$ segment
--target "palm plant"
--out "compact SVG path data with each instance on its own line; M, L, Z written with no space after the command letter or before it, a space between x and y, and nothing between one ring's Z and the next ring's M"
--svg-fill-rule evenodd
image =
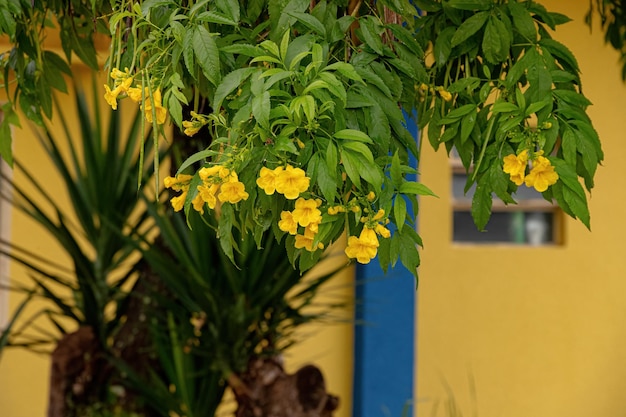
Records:
M263 249L259 250L253 241L242 239L233 264L222 250L213 232L202 224L216 222L211 216L190 216L187 224L184 215L166 210L163 206L151 205L150 211L160 231L160 244L148 245L142 254L152 273L156 272L170 292L157 292L156 308L150 315L154 317L152 329L164 375L159 375L145 391L145 395L151 396L150 403L157 404L160 410L193 416L213 415L227 385L235 391L242 409L248 402L257 400L249 397L254 381L245 380L244 375L255 361L273 360L295 341L293 331L299 326L312 320L318 320L335 305L312 314L307 311L320 287L331 278L336 270L305 280L284 255L284 249L269 232L261 238ZM137 377L135 389L140 389L143 382Z
M14 288L28 294L24 304L33 297L46 299L48 303L25 321L27 325L17 327L17 316L26 310L19 308L3 336L3 345L42 349L54 345L50 408L58 408L62 414L68 388L67 355L84 356L91 353L93 362L103 361L105 348L120 327L128 294L125 288L135 276L133 256L137 249L125 235L136 233L148 233L151 227L147 213L137 197L137 183L146 181L152 170L143 168L137 149L141 126L140 118L134 117L124 135L121 134L121 116L112 113L104 129L97 99L88 104L83 94L77 93L75 97L80 136L74 139L67 115L58 103L57 119L63 128L64 139L58 140L47 126L42 131L36 130L35 134L60 176L70 198L69 209L51 196L24 164L16 160L15 168L23 173L36 195L30 195L22 185L12 182L13 195L4 195L15 207L41 226L58 242L70 258L72 266L59 265L11 242L3 241L2 252L27 268L33 286L29 288ZM31 325L34 319L44 315L57 330L56 334L37 332L38 327ZM73 344L81 346L85 351L77 353L62 348ZM97 378L95 374L80 376L87 381ZM85 399L91 395L102 396L99 392L84 392ZM73 370L74 374L88 371L87 367L81 371ZM98 384L91 384L94 390L99 391Z

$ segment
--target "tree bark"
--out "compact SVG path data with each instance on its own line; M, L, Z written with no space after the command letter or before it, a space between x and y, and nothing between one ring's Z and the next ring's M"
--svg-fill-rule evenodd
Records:
M61 338L51 356L51 374L50 379L48 417L65 417L74 416L72 404L80 403L94 394L93 390L98 389L100 380L105 377L102 372L107 365L98 340L91 326L83 326L76 331L65 335Z
M236 417L331 417L339 402L338 397L327 393L324 378L319 368L313 365L306 365L293 374L288 374L284 371L280 357L253 358L249 363L245 372L239 375L232 374L228 382L235 394L238 404Z

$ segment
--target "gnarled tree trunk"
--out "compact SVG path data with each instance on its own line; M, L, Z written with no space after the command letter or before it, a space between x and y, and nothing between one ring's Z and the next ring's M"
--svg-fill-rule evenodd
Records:
M319 368L312 365L306 365L293 374L287 374L283 369L281 357L263 358L254 358L249 362L247 370L239 375L232 375L228 382L235 394L238 404L236 417L331 417L333 412L338 406L339 401L337 397L327 393L324 378Z

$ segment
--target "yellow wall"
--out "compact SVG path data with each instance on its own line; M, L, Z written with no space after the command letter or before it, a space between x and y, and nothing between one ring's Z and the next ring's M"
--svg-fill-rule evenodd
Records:
M494 246L459 246L451 243L450 174L445 154L426 151L421 164L422 178L441 198L423 198L419 228L425 243L422 260L417 319L417 382L418 416L460 415L446 412L446 399L453 395L460 413L482 417L512 417L545 416L555 417L624 416L626 412L626 260L622 238L626 233L626 193L622 184L626 168L622 158L626 151L626 88L620 79L617 53L604 46L598 26L591 36L582 19L590 2L585 0L567 1L541 1L550 10L563 13L576 20L557 29L554 37L567 45L578 59L582 70L584 92L594 104L589 111L602 140L606 158L597 175L597 185L590 202L593 232L589 232L579 223L567 218L564 246L545 248ZM472 383L475 387L475 397L470 394ZM433 411L438 402L438 413Z
M47 355L33 353L20 349L9 348L4 351L0 363L0 415L10 417L33 417L44 416L48 393L49 363ZM61 180L30 129L27 121L22 119L22 129L14 129L14 155L19 161L27 163L29 171L38 179L40 183L57 202L69 201ZM3 221L8 221L9 227L3 234L2 238L9 239L15 244L26 248L46 258L71 267L71 262L61 247L40 227L17 210L8 210L1 214ZM32 286L23 268L11 263L8 275L11 284ZM25 179L21 171L14 172L14 181L19 184L33 196L38 195ZM11 313L22 300L22 296L14 293L8 293L8 309ZM32 303L23 316L25 320L46 306L42 303ZM74 101L68 95L63 102L64 109L74 108ZM89 80L90 75L79 68L77 78ZM49 329L49 324L44 320L38 320L39 325L44 324L43 329ZM53 130L59 132L58 137L63 137L59 126Z

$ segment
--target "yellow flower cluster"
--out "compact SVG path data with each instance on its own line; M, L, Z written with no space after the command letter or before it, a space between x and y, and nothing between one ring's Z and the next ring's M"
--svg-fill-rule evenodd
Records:
M225 167L218 165L202 168L197 172L203 183L197 186L197 194L192 201L193 208L200 213L204 213L204 205L207 204L210 209L215 209L218 203L227 203L235 204L242 200L247 200L249 195L245 190L244 184L239 181L237 173ZM173 197L170 201L175 211L180 211L184 206L192 179L192 175L179 174L175 177L165 177L164 184L166 188L170 188L175 191L182 191L181 195Z
M378 238L375 231L370 228L364 227L358 237L354 236L349 236L347 246L345 250L346 255L350 258L355 258L359 263L366 264L376 257L379 244Z
M184 131L183 133L188 136L192 136L196 134L202 127L208 123L208 119L204 116L197 113L191 110L190 114L193 118L189 121L183 121L182 124Z
M378 235L384 238L388 238L392 235L388 228L381 224L381 221L388 222L385 219L385 210L379 209L376 214L370 217L363 217L360 221L366 224L358 237L351 235L348 239L348 244L345 250L346 255L350 258L355 258L359 263L366 264L376 257L379 244Z
M294 246L298 249L303 248L312 252L318 249L323 249L324 245L320 242L314 245L318 227L322 220L322 216L319 208L322 203L320 199L305 199L299 195L309 189L310 179L301 168L296 168L288 164L284 167L278 167L272 170L266 167L261 168L256 183L268 195L272 195L276 192L283 195L288 199L292 200L296 199L294 211L281 211L281 219L278 223L280 230L296 236ZM303 233L298 233L300 226Z
M556 183L559 177L549 160L543 156L543 150L535 153L530 172L526 175L526 169L528 164L529 154L528 150L524 150L517 155L513 154L504 157L503 171L509 175L512 182L519 186L523 183L528 187L533 187L539 192L547 191L548 187Z
M268 195L276 193L282 194L288 199L296 199L293 211L282 211L278 226L280 230L296 237L294 244L296 249L305 249L311 252L324 248L324 243L315 241L322 219L322 199L305 198L300 195L308 190L310 180L302 169L288 165L270 169L263 166L255 183ZM349 211L355 213L368 213L360 219L364 226L358 237L350 235L345 253L350 258L354 258L361 263L367 264L376 256L379 245L378 236L389 239L391 232L382 224L390 222L385 215L385 211L381 209L376 212L370 212L368 208L377 198L375 192L371 192L359 198L355 198L344 204L327 206L325 210L331 216Z
M271 195L277 192L284 195L288 199L293 200L299 197L301 193L307 191L311 180L301 168L295 168L289 164L285 167L278 167L272 170L265 167L261 168L259 175L256 181L257 185L264 190L267 195Z
M281 214L281 219L278 223L279 228L283 231L295 236L295 241L294 246L298 249L303 248L312 252L318 249L323 249L324 245L320 242L314 246L315 237L318 232L318 227L322 220L322 216L319 208L322 203L321 199L307 199L300 197L295 203L295 207L293 211L283 211ZM302 234L298 233L299 226L303 228Z
M439 93L439 94L443 100L447 102L451 101L453 97L451 93L444 88L444 87L439 86L434 89Z
M170 199L170 203L175 211L180 211L183 207L188 194L190 183L192 179L192 175L183 174L179 174L175 177L168 176L164 180L164 184L166 188L170 188L174 191L182 191L181 194Z
M197 187L198 194L203 202L207 204L210 209L215 209L218 200L221 203L227 202L233 204L235 204L242 200L246 200L250 196L245 190L244 184L239 181L238 176L236 172L220 165L212 165L214 166L201 168L198 172L199 177L202 179L203 183ZM198 207L194 206L197 211L202 212L203 204Z
M151 124L153 120L153 109L156 116L156 122L159 124L164 124L167 116L167 111L162 105L161 89L154 90L151 95L148 87L144 87L143 92L141 87L132 87L134 78L127 70L123 71L115 68L111 71L110 77L114 80L114 87L112 91L109 85L104 84L105 92L104 97L107 103L111 106L113 110L117 110L117 101L120 96L124 96L128 97L133 101L139 103L143 101L144 105L140 107L144 110L146 120Z

